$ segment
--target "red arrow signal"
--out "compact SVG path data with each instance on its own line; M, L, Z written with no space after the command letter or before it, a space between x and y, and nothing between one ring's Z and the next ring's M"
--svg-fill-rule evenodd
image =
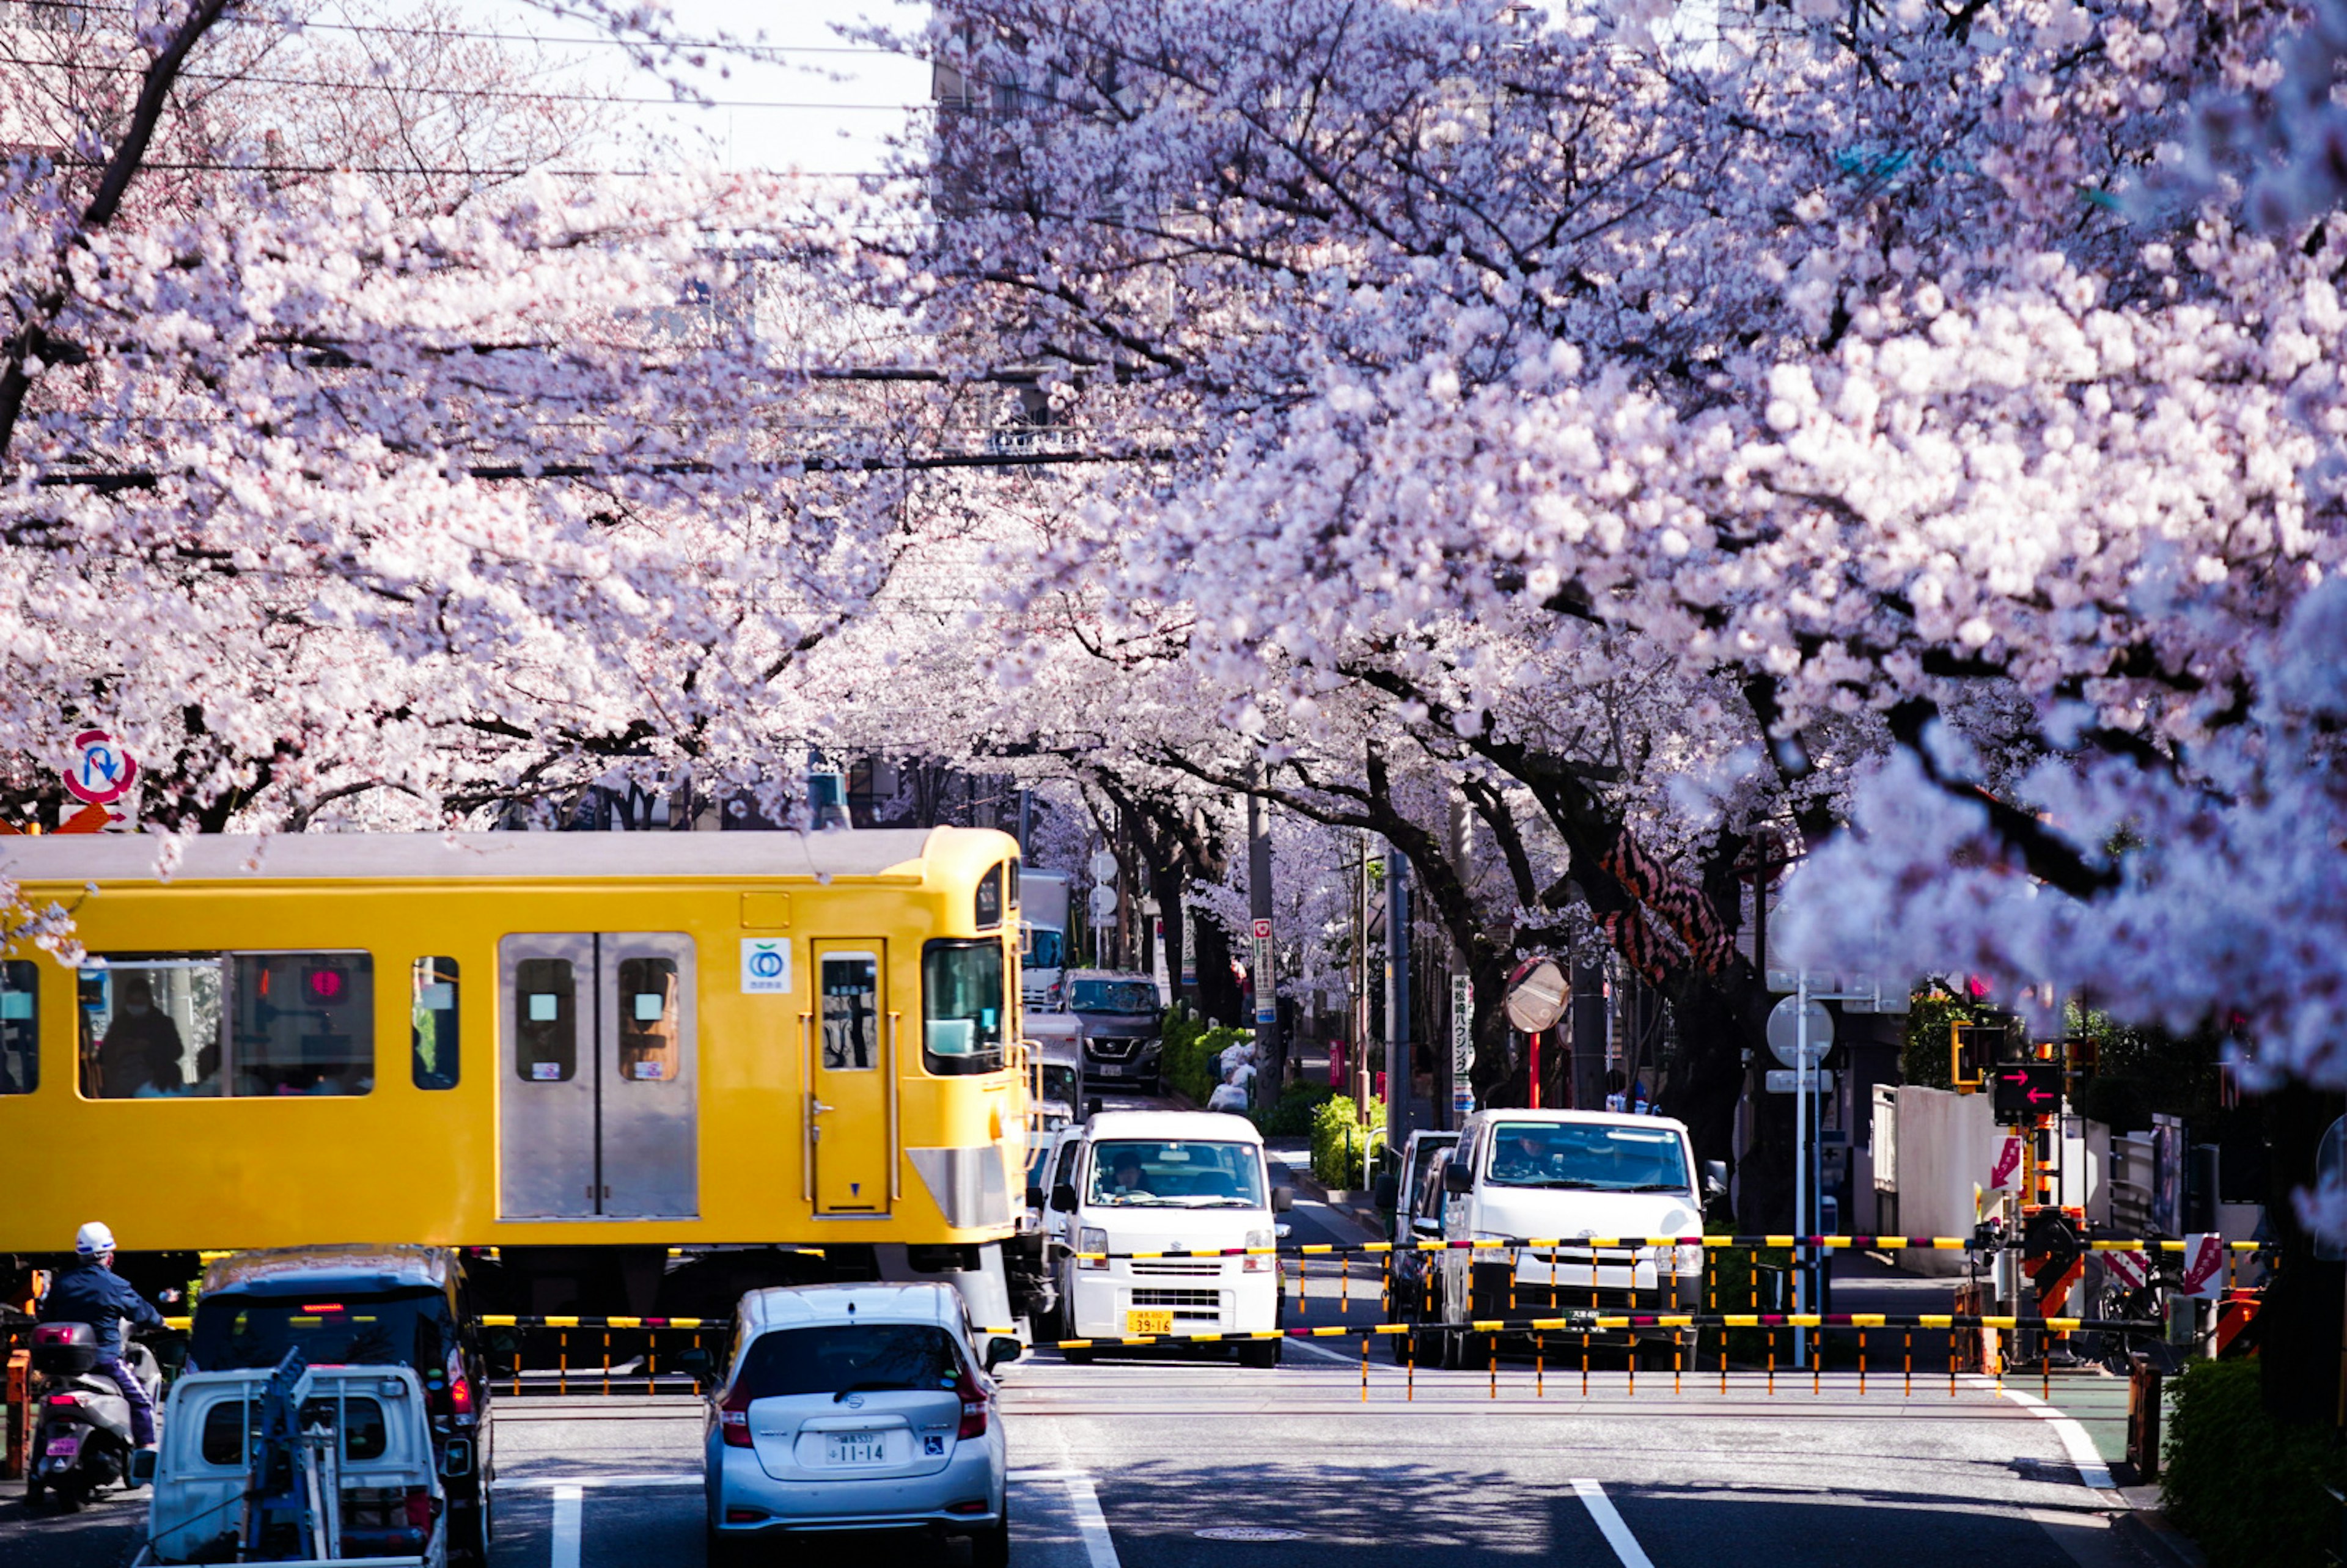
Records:
M2017 1070L2000 1075L2001 1081L2012 1084L2025 1084L2030 1081L2026 1070Z
M2027 1092L2025 1099L2034 1105L2039 1102L2057 1099L2058 1095L2049 1094L2043 1091L2033 1087Z

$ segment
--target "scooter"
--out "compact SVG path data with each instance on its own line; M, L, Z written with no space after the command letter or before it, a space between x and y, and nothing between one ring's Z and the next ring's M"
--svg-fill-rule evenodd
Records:
M94 1328L84 1323L52 1322L36 1327L31 1365L46 1379L36 1407L38 1421L26 1482L27 1507L37 1506L45 1493L54 1497L60 1512L74 1512L99 1489L128 1481L134 1447L128 1402L111 1378L96 1370L99 1349ZM128 1343L123 1358L157 1408L160 1406L161 1371L154 1355L145 1345Z

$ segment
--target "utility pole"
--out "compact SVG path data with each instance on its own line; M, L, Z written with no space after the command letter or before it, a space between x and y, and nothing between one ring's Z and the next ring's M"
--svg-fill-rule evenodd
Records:
M1389 1147L1399 1152L1418 1120L1412 1093L1409 875L1408 859L1389 840L1385 856L1387 893L1386 992L1386 1053L1388 1081L1387 1112Z
M1348 1025L1352 1053L1351 1090L1358 1119L1366 1129L1374 1081L1369 1064L1368 1044L1372 1020L1368 942L1371 912L1368 877L1369 835L1365 830L1357 833L1357 862L1352 914L1354 932L1351 974L1350 1016Z
M1255 1039L1260 1067L1255 1081L1257 1106L1266 1109L1277 1102L1285 1080L1285 1051L1278 1027L1277 992L1273 938L1273 876L1272 849L1262 796L1252 789L1248 794L1249 897L1253 932L1253 968ZM1251 765L1250 783L1261 783L1260 763Z
M1441 1064L1446 1083L1438 1092L1436 1121L1446 1128L1458 1129L1473 1109L1472 1073L1474 1045L1472 1032L1473 989L1467 954L1453 939L1450 948L1450 1023L1449 1060ZM1472 889L1469 864L1472 845L1472 820L1463 793L1453 790L1450 801L1448 846L1453 872L1462 885Z

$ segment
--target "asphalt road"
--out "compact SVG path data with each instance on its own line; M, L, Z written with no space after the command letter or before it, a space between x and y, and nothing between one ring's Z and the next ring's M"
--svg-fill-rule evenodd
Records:
M2095 1439L2031 1406L2034 1384L2001 1390L1984 1380L1874 1375L1861 1394L1853 1374L1779 1375L1772 1395L1759 1373L1683 1377L1596 1367L1584 1391L1576 1356L1540 1369L1518 1358L1482 1370L1447 1373L1370 1359L1365 1399L1359 1337L1287 1343L1281 1367L1253 1370L1203 1353L1112 1358L1077 1368L1047 1349L1006 1370L1004 1410L1011 1444L1014 1560L1023 1568L1320 1568L1333 1551L1361 1565L1556 1564L1561 1568L1674 1568L1752 1564L1807 1568L2138 1568L2143 1561L2107 1525L2121 1499L2093 1485ZM692 1568L701 1561L700 1416L692 1401L580 1399L505 1402L497 1408L497 1568ZM10 1568L120 1568L137 1546L144 1507L136 1501L100 1502L77 1517L28 1519L13 1491L0 1504L0 1563ZM960 1544L883 1537L798 1543L776 1559L796 1564L965 1563ZM1291 1326L1339 1323L1339 1265L1325 1259L1289 1282ZM1288 1218L1296 1242L1360 1240L1345 1215L1307 1202ZM1355 1324L1377 1320L1377 1286L1366 1261L1342 1287Z

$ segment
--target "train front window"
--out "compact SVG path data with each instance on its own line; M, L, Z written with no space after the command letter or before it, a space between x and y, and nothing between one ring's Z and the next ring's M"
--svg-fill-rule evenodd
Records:
M999 939L931 939L923 948L923 1054L925 1069L937 1075L960 1075L990 1072L1002 1068L1005 1030L1005 949Z
M0 1095L30 1093L38 1088L37 969L35 960L0 960Z
M416 1088L429 1090L455 1089L460 1077L460 1054L457 961L448 957L434 957L415 959L412 967L412 1081Z

